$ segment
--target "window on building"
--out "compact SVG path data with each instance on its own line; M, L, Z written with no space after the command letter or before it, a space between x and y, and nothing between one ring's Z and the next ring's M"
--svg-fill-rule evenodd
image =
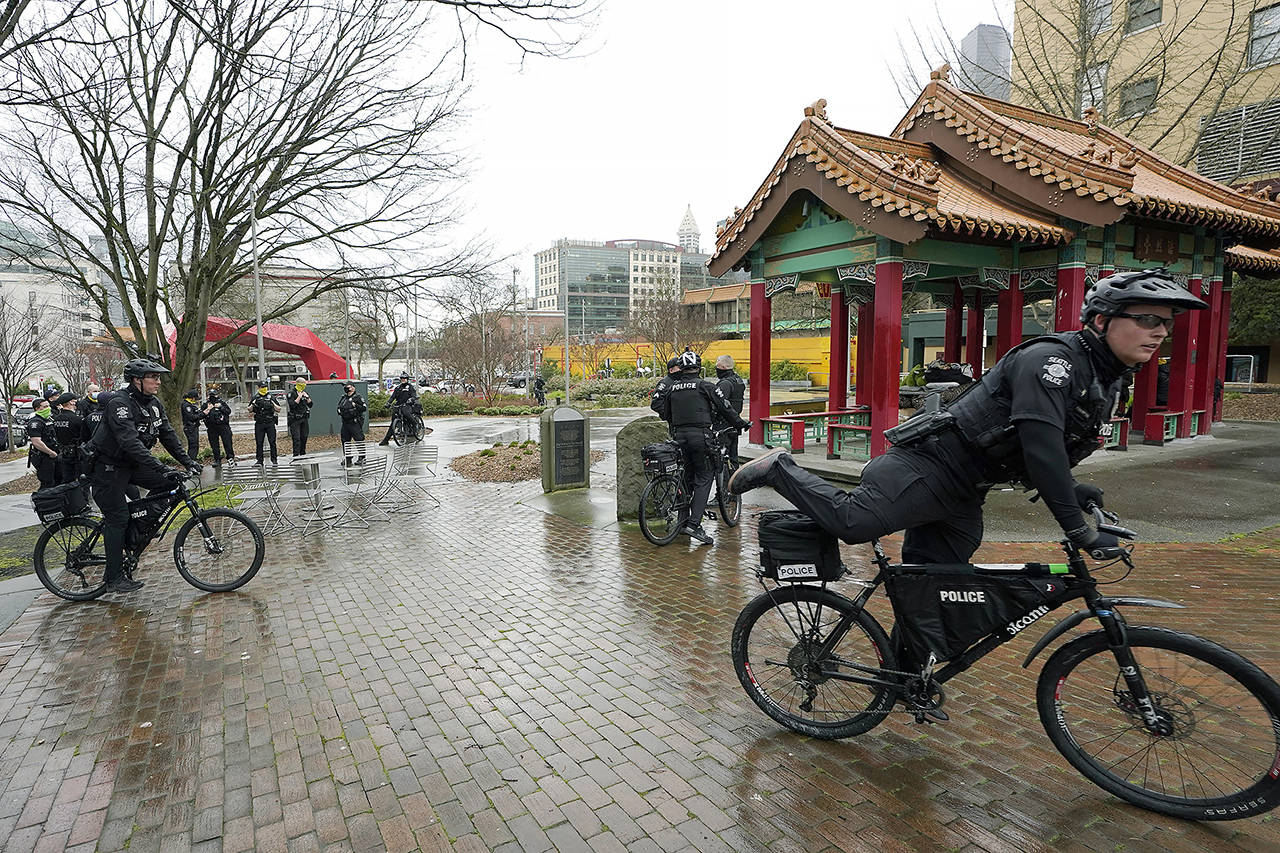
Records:
M1085 70L1081 80L1080 88L1081 110L1091 106L1102 110L1104 105L1107 74L1109 67L1109 63L1103 62L1091 66Z
M1126 32L1134 32L1160 23L1162 18L1162 0L1128 0L1127 11Z
M1140 115L1154 109L1157 91L1157 78L1147 78L1142 80L1131 82L1122 87L1120 91L1120 117L1125 118Z
M1082 14L1086 32L1094 34L1110 29L1111 25L1112 0L1082 0Z
M1280 171L1280 112L1280 98L1222 111L1201 121L1201 132L1196 151L1196 170L1207 178L1230 183L1254 175Z
M1259 66L1280 62L1280 3L1257 11L1252 14L1250 24L1249 61L1251 66Z

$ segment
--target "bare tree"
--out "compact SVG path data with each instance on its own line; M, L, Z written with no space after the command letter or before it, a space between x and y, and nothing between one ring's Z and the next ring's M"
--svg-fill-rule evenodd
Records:
M929 26L912 25L901 41L901 61L892 74L904 104L914 101L930 69L948 63L952 81L961 88L981 92L993 80L1008 88L1007 100L1051 113L1082 119L1089 107L1097 110L1105 124L1153 149L1182 166L1192 165L1202 144L1223 133L1222 123L1207 120L1244 103L1263 104L1280 98L1280 77L1258 73L1255 58L1251 56L1251 14L1263 4L1252 0L1199 0L1190 3L1148 0L1015 0L1013 22L1007 20L1000 3L993 3L993 15L1004 31L1012 62L1008 70L977 65L962 57L959 40L938 19ZM1248 147L1259 156L1240 158L1228 172L1213 176L1230 184L1258 168L1257 159L1275 144L1280 127L1274 120ZM1137 29L1144 32L1138 40L1125 38Z
M438 294L435 298L448 314L448 319L438 331L434 348L446 373L473 384L487 402L492 402L499 390L499 379L522 360L523 337L516 334L510 289L492 276L456 280L454 286Z
M480 30L495 30L526 54L560 55L575 43L560 26L581 24L590 11L584 0L366 0L318 5L307 0L199 0L178 5L155 0L104 0L65 25L62 45L34 44L0 61L1 81L20 96L0 134L7 155L0 167L0 207L31 236L28 261L68 276L88 292L104 322L113 308L120 310L139 345L168 361L165 328L176 328L175 388L190 384L200 364L253 324L249 318L223 342L204 342L209 307L252 272L254 241L260 263L323 270L295 298L263 314L264 321L284 315L322 293L352 284L392 289L444 277L477 275L487 268L486 247L451 234L461 170L450 141L460 122L468 39ZM456 18L459 36L451 45L426 47L419 32L449 16ZM76 272L86 260L95 276Z
M396 311L397 306L407 306L407 300L394 292L374 290L361 290L352 292L351 306L354 312L360 317L358 341L362 363L367 346L377 364L377 376L380 386L384 379L385 364L402 345L403 321Z
M655 279L653 293L633 298L628 329L636 339L633 343L648 342L652 347L652 356L659 366L687 347L701 355L717 337L714 326L703 304L683 305L680 285L673 277L659 276ZM639 347L633 347L640 356Z
M77 324L64 323L49 336L43 336L43 342L47 348L49 365L68 383L68 389L80 393L90 380L92 372L92 352L93 342L84 339Z
M15 389L25 390L26 384L32 375L49 365L48 352L45 336L49 334L48 322L54 315L54 310L44 301L18 299L12 291L0 290L0 399L3 403L2 417L7 424L10 420Z

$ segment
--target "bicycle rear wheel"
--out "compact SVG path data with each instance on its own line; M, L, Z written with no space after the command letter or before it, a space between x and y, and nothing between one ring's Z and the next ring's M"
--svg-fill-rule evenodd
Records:
M859 684L831 678L832 673L886 678L878 670L896 670L896 660L886 634L874 617L859 608L850 599L820 587L794 584L757 595L741 612L734 627L731 649L734 668L745 691L768 716L793 731L823 739L839 739L864 733L880 723L892 707L899 691L892 687ZM847 629L827 654L821 654L820 647L847 618Z
M731 493L727 490L727 483L734 470L732 464L726 461L719 469L716 476L716 490L721 522L730 527L735 527L740 522L742 497Z
M106 561L101 532L101 520L78 516L61 519L49 526L41 533L35 545L33 562L36 576L47 589L62 598L75 601L90 600L103 595L106 590L104 576Z
M232 509L216 508L202 511L184 523L177 533L174 544L174 559L179 572L188 583L202 590L213 592L230 591L244 585L259 571L265 555L265 545L262 533L255 523L241 512ZM190 546L186 541L195 532ZM207 537L202 525L207 526Z
M671 543L677 536L684 520L680 507L681 501L681 489L678 479L671 475L664 475L651 480L645 487L640 498L639 511L639 522L641 530L646 539L655 545L661 546Z
M1101 630L1066 643L1047 662L1038 679L1037 703L1041 720L1053 744L1074 767L1095 784L1132 804L1171 816L1201 820L1237 819L1267 812L1280 800L1280 687L1258 667L1236 653L1199 637L1154 627L1128 627L1127 638L1157 714L1171 729L1168 735L1150 733Z

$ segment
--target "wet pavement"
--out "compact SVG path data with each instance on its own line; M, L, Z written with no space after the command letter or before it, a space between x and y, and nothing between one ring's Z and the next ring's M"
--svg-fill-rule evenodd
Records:
M260 575L235 594L200 594L177 576L167 539L143 560L144 590L127 597L75 605L42 594L0 639L0 836L5 850L460 850L732 851L919 850L1274 850L1280 848L1276 816L1209 825L1173 820L1125 805L1084 780L1050 747L1034 708L1035 670L1017 666L1041 630L1030 630L948 685L950 723L921 727L898 715L861 737L835 743L794 736L760 713L743 692L729 663L728 643L736 614L755 593L755 514L771 499L752 495L742 527L712 530L714 548L656 547L610 521L606 472L591 490L547 499L535 483L487 485L450 480L432 490L442 504L357 533L274 539ZM1217 544L1143 544L1134 575L1115 589L1181 601L1187 611L1129 611L1130 620L1191 630L1234 648L1279 675L1280 538L1273 531ZM1115 485L1136 524L1171 526L1214 500L1273 501L1274 480L1261 451L1253 457L1173 468L1177 492L1150 492L1137 463ZM988 560L1054 560L1052 544L994 544L979 553ZM498 440L432 421L452 447ZM865 567L865 548L845 548L848 565ZM1266 516L1261 505L1226 526ZM871 610L888 622L882 599Z

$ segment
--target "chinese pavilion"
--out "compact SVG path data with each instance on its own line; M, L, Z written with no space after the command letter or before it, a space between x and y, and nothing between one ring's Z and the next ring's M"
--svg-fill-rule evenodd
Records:
M1214 384L1224 373L1232 269L1280 276L1280 207L1266 193L1239 192L1173 164L1102 124L1094 111L1081 122L959 90L948 81L945 65L933 77L888 138L844 129L829 123L823 99L805 109L803 120L752 199L719 229L709 272L717 276L737 267L750 271L750 412L753 442L762 442L769 406L770 355L770 297L805 280L831 285L831 364L827 418L828 452L866 458L885 451L884 430L898 423L903 289L928 292L947 309L945 358L971 363L975 378L981 374L984 308L997 305L997 356L1021 341L1024 302L1053 298L1056 331L1077 329L1084 292L1092 282L1115 271L1163 266L1211 309L1179 316L1170 340L1171 372L1168 406L1155 407L1156 359L1135 377L1131 426L1151 442L1206 433L1221 414ZM848 403L850 305L857 312L856 405ZM964 358L960 353L963 311L969 307Z

